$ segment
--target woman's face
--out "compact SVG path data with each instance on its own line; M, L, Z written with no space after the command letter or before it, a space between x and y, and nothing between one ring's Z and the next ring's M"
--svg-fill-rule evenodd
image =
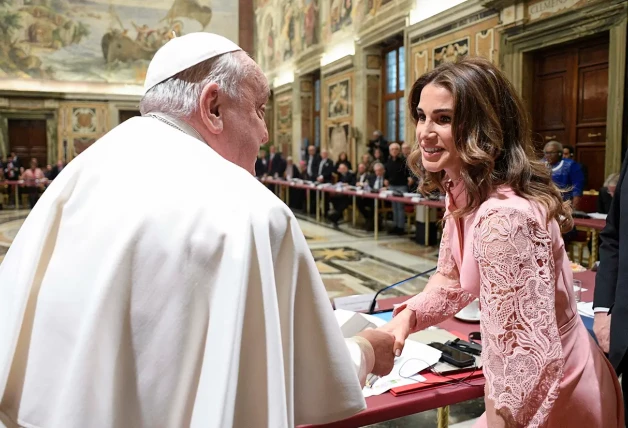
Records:
M416 135L418 143L418 148L421 152L423 167L430 172L445 171L451 180L459 179L462 162L455 147L452 130L452 124L454 112L454 102L452 94L446 89L429 83L422 90L419 104L417 108L417 116Z

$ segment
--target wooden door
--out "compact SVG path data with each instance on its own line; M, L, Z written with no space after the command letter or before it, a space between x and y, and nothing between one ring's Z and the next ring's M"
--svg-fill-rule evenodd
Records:
M31 158L36 158L40 168L44 169L48 163L47 150L47 144L46 119L8 119L8 131L10 151L15 153L21 161L21 166L25 168L29 167Z
M141 116L140 112L135 110L119 110L119 122L120 124L133 117L140 116Z
M575 147L575 160L583 165L587 175L585 185L587 189L599 189L604 181L608 84L608 64L609 46L608 33L603 36L538 52L534 55L534 90L532 108L533 128L536 146L540 154L545 143L554 139L565 145L569 145Z

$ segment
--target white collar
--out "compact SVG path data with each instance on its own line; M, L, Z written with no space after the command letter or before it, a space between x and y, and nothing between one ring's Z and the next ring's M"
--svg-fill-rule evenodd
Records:
M563 160L561 160L559 164L555 167L552 168L552 171L555 172L559 170L560 170L563 165Z
M192 126L185 122L181 120L171 116L167 114L156 112L152 112L148 114L147 113L146 117L151 117L160 121L202 142L206 143L200 134Z

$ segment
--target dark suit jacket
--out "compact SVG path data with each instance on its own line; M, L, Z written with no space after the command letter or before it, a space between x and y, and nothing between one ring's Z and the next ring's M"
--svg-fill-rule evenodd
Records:
M286 162L279 153L276 153L270 162L271 163L270 168L269 175L273 176L277 173L281 178L286 168Z
M308 169L307 169L310 157L309 154L305 159L305 166L306 178L311 181L315 181L318 175L318 171L319 165L321 159L319 155L315 154L313 157L312 166L311 165L312 174L308 174Z
M347 172L344 176L339 174L338 178L338 182L347 184L351 185L355 185L356 181L355 175L351 172Z
M599 195L598 195L596 211L600 213L608 214L612 201L612 197L609 193L607 187L602 187L599 191Z
M371 174L369 177L369 185L371 189L371 190L375 190L374 188L377 177L376 174ZM385 182L385 178L383 177L382 176L382 181L380 189L383 187L385 187L384 180Z
M291 167L292 169L292 178L296 179L300 179L301 178L301 174L299 170L296 165L293 164ZM288 169L288 168L285 169L283 176L285 178L287 178L286 173L287 175Z
M389 144L387 140L382 136L376 140L370 140L368 144L369 149L369 153L374 157L374 152L378 147L382 152L382 160L384 163L387 161L389 154Z
M261 177L265 174L268 174L268 161L267 159L257 158L255 165L255 173L256 177Z
M369 182L369 186L370 185L369 176L370 178L371 174L367 172L363 174L363 176L359 174L356 174L356 183L363 182Z
M325 160L321 160L318 166L317 172L320 171L320 174L317 174L315 178L322 174L323 177L323 182L327 183L331 182L332 175L335 171L335 167L333 161L329 158ZM322 168L320 167L322 162Z
M626 178L628 166L628 151L621 169L620 176L608 215L606 225L600 235L601 244L600 249L600 263L596 277L596 285L594 293L594 307L602 307L611 308L612 317L610 329L610 343L609 360L617 370L628 348L628 182Z

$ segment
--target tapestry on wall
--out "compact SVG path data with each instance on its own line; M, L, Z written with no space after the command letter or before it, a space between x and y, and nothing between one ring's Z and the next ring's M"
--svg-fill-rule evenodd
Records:
M238 35L238 2L231 0L211 0L211 8L207 0L5 0L0 3L0 78L45 79L49 80L138 84L143 83L148 63L158 49L173 37L192 32L205 31L221 34L237 42Z
M469 51L469 37L468 37L437 47L433 49L433 55L434 67L446 62L454 62L468 55Z
M349 116L350 114L350 99L351 95L350 90L350 80L348 78L329 85L328 100L329 100L328 117L330 119Z

